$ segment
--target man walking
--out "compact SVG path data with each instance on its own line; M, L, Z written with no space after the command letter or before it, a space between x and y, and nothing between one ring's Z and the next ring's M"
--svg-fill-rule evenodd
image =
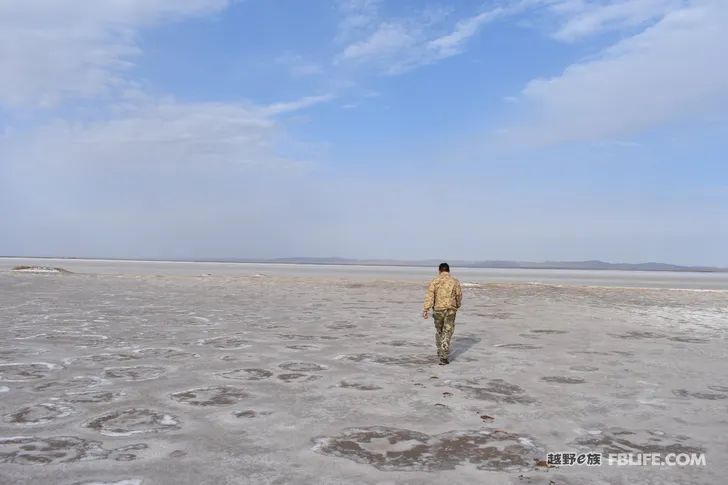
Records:
M453 333L456 314L461 305L462 299L462 289L459 281L450 275L448 263L440 263L439 268L439 274L430 283L427 290L422 315L424 319L428 318L429 312L432 308L436 332L435 338L440 365L445 365L449 363L449 351L450 341Z

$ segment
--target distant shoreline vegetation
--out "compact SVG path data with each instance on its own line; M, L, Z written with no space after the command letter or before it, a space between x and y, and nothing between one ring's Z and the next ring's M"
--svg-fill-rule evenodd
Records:
M69 273L71 272L63 268L57 267L44 266L30 265L17 265L12 268L12 271L16 272L39 273Z
M707 266L686 266L655 262L641 263L611 263L598 260L580 261L551 261L541 262L448 260L453 267L491 269L537 269L560 270L608 270L662 272L682 272L723 273L728 272L728 268L723 268ZM381 259L327 258L299 257L261 259L247 258L207 258L185 259L147 259L125 258L96 258L74 257L44 256L0 256L5 258L26 259L104 260L113 261L226 263L292 264L325 265L389 266L396 267L430 267L438 265L441 260L416 260L412 261ZM32 271L29 265L26 270L17 265L13 270L18 271ZM42 267L60 272L67 272L61 268Z

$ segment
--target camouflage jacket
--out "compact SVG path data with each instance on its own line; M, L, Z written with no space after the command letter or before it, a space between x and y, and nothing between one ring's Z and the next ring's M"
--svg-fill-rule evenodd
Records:
M462 298L462 289L459 281L453 277L447 272L443 272L433 279L429 285L426 294L423 310L428 311L434 307L434 310L453 309L457 310L461 306Z

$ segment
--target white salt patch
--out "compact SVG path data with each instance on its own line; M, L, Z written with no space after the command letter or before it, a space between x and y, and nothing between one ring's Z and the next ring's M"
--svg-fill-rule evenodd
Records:
M173 417L171 415L167 415L165 414L160 422L160 424L165 425L174 425L178 424L177 420Z
M125 432L117 432L105 430L101 430L100 433L107 436L120 437L131 436L135 434L146 433L147 433L151 430L143 429L145 430L137 430Z
M0 386L0 393L8 392L10 389L9 387L5 386Z
M533 442L529 439L524 437L519 437L518 440L522 445L530 447L534 447L535 446Z
M637 403L644 405L646 405L663 408L666 407L662 399L653 399L651 400L637 400Z
M359 446L371 452L383 452L387 453L392 452L403 452L422 444L419 440L405 440L395 443L391 443L388 438L373 438L367 443L359 443Z
M44 336L48 335L45 333L39 333L41 334L37 334L21 337L15 337L16 340L24 340L31 339Z

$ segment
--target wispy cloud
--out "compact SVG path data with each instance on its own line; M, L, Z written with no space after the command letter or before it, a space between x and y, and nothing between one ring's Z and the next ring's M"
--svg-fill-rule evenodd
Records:
M308 60L301 55L288 52L279 56L276 60L277 63L287 67L291 75L296 77L315 76L323 73L324 69L320 63Z
M685 2L681 0L618 0L605 3L597 2L566 0L562 0L550 4L551 11L565 19L563 23L553 35L559 40L572 41L607 31L638 27L647 22L657 20L669 12L683 6Z
M724 60L723 46L728 45L728 3L707 1L668 12L655 24L635 35L624 39L603 51L594 59L569 65L559 77L532 80L522 91L523 120L509 127L504 138L512 143L535 145L551 144L567 141L592 140L623 136L667 122L725 107L728 100L728 65Z
M381 0L338 0L338 6L342 16L338 26L339 33L338 35L340 39L345 41L358 34L361 30L366 29L376 22L379 16L379 12Z
M100 165L123 167L128 165L205 166L273 167L292 166L297 162L279 157L276 152L276 137L282 128L272 117L275 110L246 105L218 103L183 103L170 98L159 101L150 101L141 103L105 120L90 122L55 121L44 125L33 132L5 137L3 148L6 158L5 163L16 163L28 166L45 166L52 165L69 168L91 168Z
M365 23L363 19L357 23L360 34L359 38L347 44L337 57L337 62L372 67L386 74L395 75L457 55L463 52L467 43L472 37L476 36L483 26L507 13L510 9L495 7L454 22L450 21L450 11L440 8L426 9L419 17L397 18L378 18L368 9ZM343 20L348 23L348 16Z
M226 7L232 0L196 0L181 2L174 0L129 0L121 2L113 0L40 0L32 2L12 1L0 2L0 47L0 67L0 105L19 107L50 107L66 99L90 98L107 93L126 84L125 73L141 50L136 43L136 35L142 28L186 17L213 13Z
M451 32L447 34L434 39L428 42L427 47L434 52L437 58L442 58L447 57L461 53L466 42L472 37L477 34L481 27L503 15L508 11L503 8L497 7L490 10L486 11L472 17L459 21Z
M275 103L263 108L263 112L269 115L276 115L301 110L312 106L330 101L335 97L331 94L324 94L326 95L310 96L304 97L294 101Z

